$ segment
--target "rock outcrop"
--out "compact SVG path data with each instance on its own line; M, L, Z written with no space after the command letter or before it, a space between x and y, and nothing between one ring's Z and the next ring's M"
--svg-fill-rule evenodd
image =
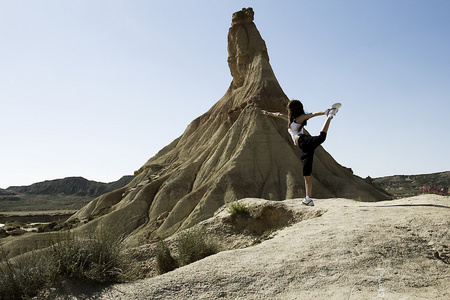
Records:
M130 236L130 241L141 242L168 236L181 229L190 227L212 216L216 210L226 203L247 197L254 197L272 200L282 200L304 196L304 183L299 156L301 150L294 146L287 132L287 124L281 120L264 116L260 110L285 111L288 99L281 88L270 65L266 45L253 22L253 10L249 8L233 14L232 23L228 36L228 63L233 79L225 95L204 114L192 121L182 135L157 153L136 172L134 180L127 186L96 198L71 218L87 222L78 229L84 232L102 226L121 226ZM361 198L368 201L389 199L388 194L352 174L351 170L338 164L323 148L318 148L313 171L314 197L321 198L341 197L346 198Z
M306 217L300 222L276 232L272 238L254 246L232 251L225 251L160 276L123 284L117 284L94 291L90 294L102 299L276 299L284 300L309 299L450 299L450 213L447 196L424 195L417 197L379 203L361 203L345 199L326 199L317 201L326 211L319 217ZM320 206L313 207L295 206L293 200L284 200L283 204L302 213L319 213ZM59 292L66 300L69 289ZM255 199L246 199L247 203L255 203Z

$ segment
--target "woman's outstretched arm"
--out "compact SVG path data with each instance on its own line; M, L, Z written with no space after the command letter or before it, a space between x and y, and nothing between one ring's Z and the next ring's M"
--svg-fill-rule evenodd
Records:
M267 115L275 117L280 118L287 121L289 120L288 116L279 112L270 112L263 110L261 110L264 115Z
M301 124L305 121L314 117L324 115L327 113L324 111L320 111L312 113L304 114L296 118L295 121L296 123Z

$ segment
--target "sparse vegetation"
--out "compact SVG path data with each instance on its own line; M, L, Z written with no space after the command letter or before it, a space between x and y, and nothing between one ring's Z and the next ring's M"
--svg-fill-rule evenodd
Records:
M125 254L125 245L123 236L100 230L98 233L87 238L81 238L69 232L61 233L48 249L37 251L32 251L12 259L6 259L6 253L1 254L0 269L0 299L20 299L32 297L60 276L64 276L90 284L102 284L112 282L120 282L126 280L132 267L130 261Z
M176 246L178 254L177 258L175 259L170 252L169 248L165 242L162 240L156 249L156 259L158 272L161 274L168 272L180 266L184 266L219 252L219 247L217 243L211 239L207 238L203 232L197 229L192 229L192 228L180 233L176 242Z
M378 185L386 191L391 194L396 198L401 198L413 196L417 195L424 185L426 186L430 181L435 186L443 187L447 192L448 196L448 190L450 186L450 171L436 173L416 175L399 175L376 178L373 179L373 182Z
M227 210L231 215L238 216L244 216L249 214L249 212L248 207L244 204L240 203L236 200L229 204Z
M0 299L20 299L29 298L35 296L39 290L48 285L54 278L54 265L48 261L43 252L32 251L11 260L6 259L6 253L0 249Z
M37 231L37 232L41 233L42 232L49 232L53 231L55 227L58 224L55 222L52 222L48 223L43 223L36 225Z
M179 266L183 266L204 258L215 253L219 252L219 248L217 244L212 240L205 237L204 233L198 230L194 229L190 229L181 233L177 240L178 258Z
M0 212L6 213L12 211L16 212L53 211L59 210L73 212L81 208L94 199L94 196L63 195L55 194L57 195L35 194L30 194L22 193L17 195L17 200L13 201L5 201L4 197L0 197Z
M161 274L166 273L175 269L179 266L179 265L176 259L171 255L170 250L165 241L160 241L157 248L156 249L156 256L157 270L159 274Z
M61 233L59 241L54 242L49 251L50 257L56 264L56 269L58 274L93 284L112 282L121 282L126 276L127 260L124 254L125 246L123 237L112 234L103 229L99 232L88 238L81 238L69 233Z
M15 229L19 229L26 226L26 224L21 222L15 221L8 221L4 224L6 225L2 228L6 231L10 231Z
M441 188L438 186L431 183L433 182L428 182L428 184L424 184L420 190L419 192L419 196L421 194L436 194L444 196L448 193L448 190L445 188Z

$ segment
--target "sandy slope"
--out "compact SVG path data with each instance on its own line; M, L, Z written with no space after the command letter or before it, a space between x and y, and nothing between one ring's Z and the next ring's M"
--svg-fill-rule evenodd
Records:
M237 250L223 252L157 277L124 284L117 284L89 294L78 293L77 298L124 299L450 299L450 197L427 195L385 202L363 203L345 199L333 199L317 200L315 207L297 206L299 210L328 210L322 216L303 221L280 231L274 238L255 246ZM299 199L285 201L289 206L298 204Z

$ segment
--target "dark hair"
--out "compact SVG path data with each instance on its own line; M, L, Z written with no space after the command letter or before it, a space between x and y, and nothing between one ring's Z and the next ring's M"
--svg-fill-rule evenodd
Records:
M289 124L288 126L297 118L305 113L303 106L303 104L298 100L291 100L288 104L288 112ZM306 120L301 124L304 126L306 126L307 122Z

